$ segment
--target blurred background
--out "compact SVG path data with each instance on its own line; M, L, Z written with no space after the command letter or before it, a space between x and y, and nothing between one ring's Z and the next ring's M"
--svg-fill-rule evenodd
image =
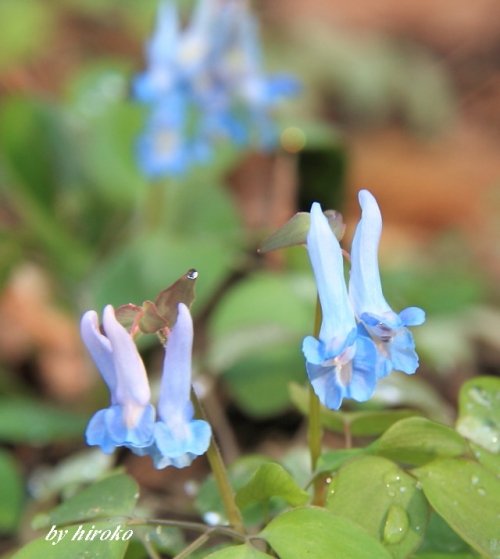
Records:
M221 140L214 159L180 179L149 182L140 174L133 147L148 112L130 97L131 78L145 68L144 47L153 27L156 5L153 0L0 0L0 443L0 552L32 536L30 522L34 514L56 502L60 495L120 463L138 479L150 510L191 512L185 494L196 492L208 469L202 458L187 471L154 471L148 461L123 452L112 458L84 448L83 432L90 414L107 404L107 392L79 339L79 318L85 309L150 300L190 268L200 271L193 311L196 322L196 381L228 462L250 452L289 457L290 468L304 468L304 424L289 383L306 381L299 343L312 329L316 293L305 250L301 246L259 256L257 248L267 236L299 210L308 210L313 199L342 212L347 227L344 244L347 249L359 215L356 194L361 187L370 189L380 204L385 223L380 255L385 296L396 310L412 304L428 311L428 322L414 332L422 364L416 377L392 374L365 408L411 408L440 421L453 423L461 382L477 374L499 375L500 359L500 5L497 0L394 1L287 0L257 1L252 5L260 20L265 64L269 71L292 73L302 82L302 92L275 111L280 141L273 151L243 150ZM153 385L157 385L163 351L153 336L139 340ZM206 488L197 501L198 515L214 509L214 495ZM331 437L326 444L341 447L343 438ZM179 3L188 12L192 2Z

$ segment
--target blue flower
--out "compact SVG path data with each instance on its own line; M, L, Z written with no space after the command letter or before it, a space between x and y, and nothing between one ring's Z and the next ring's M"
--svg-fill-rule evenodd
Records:
M150 178L157 178L165 175L176 176L183 175L192 164L207 160L210 155L207 144L198 138L189 139L186 128L186 123L188 107L185 98L177 94L171 94L160 103L155 105L149 118L146 128L139 137L136 145L138 162L144 174Z
M157 468L161 468L171 465L179 468L190 465L194 458L205 453L210 443L211 435L211 429L207 421L194 419L193 407L190 399L191 381L191 357L193 337L193 326L190 312L184 304L180 303L178 307L178 317L175 324L170 333L165 348L165 355L158 407L159 421L155 424L154 435L154 446L150 451Z
M412 375L419 365L412 334L406 327L421 325L425 320L425 314L422 309L415 307L406 308L398 314L394 312L385 300L382 290L378 264L378 248L382 227L382 218L375 198L366 190L361 190L358 196L363 215L356 229L352 245L351 258L351 269L349 287L349 294L356 314L363 327L375 342L381 355L386 358L384 366L379 369L379 376L385 376L394 369Z
M154 430L155 411L150 402L150 389L143 362L129 333L117 320L112 305L107 305L104 310L103 317L104 335L100 332L97 314L93 311L88 311L82 316L81 331L82 338L110 391L111 399L111 406L98 412L91 418L86 431L87 444L100 446L104 453L111 453L115 447L124 446L134 450L144 449L152 443Z
M165 357L158 406L158 417L155 423L156 412L150 401L150 388L144 365L131 336L117 320L112 305L105 306L103 317L104 334L100 332L97 314L93 311L85 312L81 321L82 338L108 387L111 395L111 407L99 411L91 418L86 431L87 444L99 446L104 453L112 453L116 447L125 446L140 456L150 455L157 469L172 465L179 468L188 466L198 456L206 452L210 443L211 429L206 421L193 419L194 413L190 398L191 380L191 355L193 336L193 324L188 308L182 302L178 307L178 318L169 335L165 348Z
M135 78L132 89L136 100L151 105L151 113L145 130L138 140L138 156L140 167L149 178L183 175L192 165L207 161L214 153L214 146L221 138L241 147L253 144L268 150L276 145L278 136L272 112L278 102L297 93L299 89L298 81L288 76L267 76L262 69L262 58L257 24L246 3L239 0L198 0L191 20L184 30L180 28L178 14L173 2L160 3L156 28L147 47L147 69Z
M306 359L306 369L313 388L321 402L330 409L338 409L344 397L352 398L358 401L364 401L370 398L375 388L380 363L375 344L363 329L359 328L349 299L345 282L341 248L327 221L318 203L313 203L311 210L311 223L307 239L307 248L316 281L323 317L318 339L311 336L305 337L302 348Z
M177 50L180 34L178 14L174 4L163 2L159 7L156 28L147 46L148 70L136 77L132 85L135 98L140 101L145 102L157 101L170 92L176 85L175 65L176 66L175 54Z

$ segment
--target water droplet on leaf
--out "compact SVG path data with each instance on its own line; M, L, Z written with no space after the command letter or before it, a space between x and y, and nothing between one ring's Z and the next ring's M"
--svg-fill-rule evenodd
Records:
M398 544L405 536L409 527L409 520L406 512L400 505L393 505L389 508L383 531L383 539L386 544Z

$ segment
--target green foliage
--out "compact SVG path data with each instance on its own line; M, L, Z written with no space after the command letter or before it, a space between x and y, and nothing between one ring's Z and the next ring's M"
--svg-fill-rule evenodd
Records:
M231 546L215 552L207 556L206 559L263 559L273 557L256 549L250 545L244 544L246 545Z
M0 450L0 457L0 533L10 533L14 531L17 526L20 516L24 497L23 482L18 465L14 459L6 451Z
M88 418L82 415L45 404L33 399L14 397L1 397L0 402L0 440L11 443L29 443L35 445L40 445L55 441L76 439L81 437Z
M284 500L289 504L293 506L304 505L309 499L308 493L301 489L290 474L280 465L276 463L265 463L260 466L246 485L240 488L236 494L236 501L237 505L243 508L249 504L258 503L265 503L270 499L274 497L278 497Z
M356 459L342 467L331 483L328 490L327 508L334 514L347 518L358 524L384 545L395 559L407 557L418 548L425 531L428 513L428 505L414 478L409 475L392 462L383 458L366 456Z
M215 515L219 519L221 523L226 520L225 511L221 501L216 482L213 476L209 476L201 486L197 495L195 504L198 511L205 517L208 515ZM228 474L233 489L237 492L251 481L253 474L263 465L270 462L267 458L261 455L247 455L234 462L229 468ZM267 503L263 506L261 502L254 500L254 504L247 506L243 512L244 521L249 525L259 524L266 515Z
M459 414L457 422L457 429L462 435L488 451L498 454L500 450L500 379L492 377L477 377L465 383L461 389L459 403Z
M376 441L369 446L368 451L404 463L417 465L424 464L438 457L452 457L464 455L468 447L462 437L452 429L445 426L420 417L414 417L400 420L392 426Z
M286 512L271 521L260 534L278 554L281 559L302 559L306 557L313 557L317 559L329 559L333 557L345 557L351 559L390 559L390 554L378 541L348 519L334 515L324 509L312 507L305 507Z
M2 28L2 47L0 51L0 72L12 67L18 64L33 59L50 37L54 24L54 13L51 5L35 0L3 0L0 4L0 21L5 22Z
M64 536L59 543L55 543L56 540L48 540L43 536L31 542L12 556L12 559L39 559L42 557L49 557L52 559L68 559L68 557L87 557L113 559L122 559L125 555L130 541L118 541L109 539L105 540L95 539L92 541L79 540L78 530L84 530L87 534L89 530L100 530L104 531L109 530L111 535L119 527L123 529L123 524L111 522L96 522L65 528Z
M120 516L127 516L132 513L139 495L139 488L133 479L124 474L115 474L93 484L74 496L65 501L45 516L37 518L36 522L37 528L53 525L69 524L92 519Z
M302 277L282 274L260 273L252 276L236 285L221 302L209 326L211 345L208 356L209 367L215 372L220 372L232 395L244 411L255 416L271 415L285 408L289 403L287 386L290 381L304 378L303 360L298 348L304 333L304 324L309 323L310 303L308 296L308 284L304 282Z
M347 429L351 435L358 436L373 436L381 434L390 426L402 419L416 415L418 412L411 410L373 410L349 412L329 410L322 405L320 415L321 423L328 430L338 433L345 433ZM290 383L289 388L291 400L296 407L306 416L308 412L308 405L309 391L304 387L296 383Z
M498 556L498 514L500 498L500 480L479 464L463 459L445 459L432 462L414 471L430 504L462 538L481 554L492 559Z

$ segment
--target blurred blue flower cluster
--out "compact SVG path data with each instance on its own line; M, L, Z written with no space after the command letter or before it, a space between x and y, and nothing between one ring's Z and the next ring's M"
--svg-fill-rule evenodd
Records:
M160 393L157 407L158 417L152 404L149 383L144 365L131 335L118 321L111 305L105 307L103 315L103 334L100 330L96 311L88 311L82 316L81 327L82 338L109 389L111 398L110 406L95 413L87 426L86 439L88 444L98 446L106 453L112 453L116 447L127 447L139 456L150 455L157 469L172 465L179 468L189 466L193 459L207 451L211 438L211 428L206 421L193 418L194 412L190 397L191 383L191 356L193 337L193 325L189 309L182 302L178 306L178 317L169 334L166 345Z
M263 71L257 22L249 10L246 0L199 0L188 25L182 30L174 0L166 0L159 5L156 28L147 46L147 69L133 80L133 93L136 100L151 105L147 123L138 141L138 159L140 167L149 178L182 175L192 165L209 161L212 155L215 142L223 138L241 147L253 145L267 150L276 144L277 132L271 113L278 101L298 93L299 85L296 79L288 75L268 76Z
M318 203L314 203L311 209L311 223L307 239L307 249L315 277L323 316L318 339L311 336L306 337L303 344L307 373L314 389L321 402L330 409L338 409L344 397L360 401L367 401L374 392L377 380L396 370L412 375L419 365L412 334L407 327L421 325L425 320L425 314L422 309L415 307L406 308L398 314L391 309L383 295L378 265L378 248L382 227L382 217L375 198L365 189L358 194L363 215L356 229L352 244L349 289L345 284L342 251L340 245Z

